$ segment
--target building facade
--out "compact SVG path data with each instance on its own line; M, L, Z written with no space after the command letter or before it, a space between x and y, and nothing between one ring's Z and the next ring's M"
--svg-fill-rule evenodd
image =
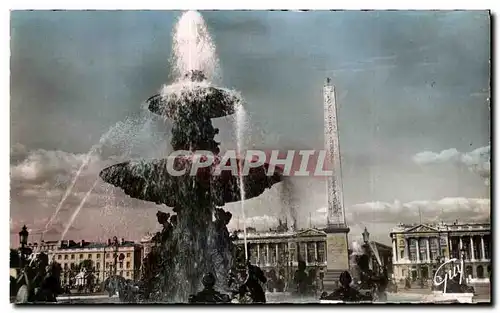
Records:
M295 232L286 231L280 232L247 232L247 244L251 263L260 266L268 278L272 273L281 274L289 283L293 279L293 275L298 268L298 264L299 260L303 260L306 265L306 272L315 275L318 284L328 290L333 287L329 288L326 284L328 265L328 260L338 257L334 255L328 258L327 239L328 233L322 230L316 229L308 229ZM381 267L385 267L389 268L389 274L392 267L392 251L391 247L377 242L370 242L365 245L369 251L372 261L371 267L377 269ZM243 233L239 232L238 235L237 245L244 245L244 240ZM348 248L349 255L353 252Z
M459 260L463 258L464 262L465 277L476 279L489 279L491 272L492 238L489 224L485 223L480 224L467 223L461 224L457 222L452 224L443 223L430 225L425 224L415 225L407 225L401 224L394 228L390 234L392 241L394 272L395 278L399 280L409 277L413 280L426 280L433 279L434 275L441 264L454 258Z
M303 231L293 232L251 232L247 233L247 242L250 262L259 266L268 276L273 271L277 274L282 274L286 279L290 280L297 269L299 260L303 260L306 263L307 271L314 270L318 273L323 272L326 267L326 233L320 230L314 229L308 229ZM238 245L244 245L244 240L243 233L240 232L235 243Z
M124 277L125 279L138 280L140 276L140 268L142 261L142 246L133 242L122 240L120 241L116 240L114 241L110 240L106 243L87 242L83 240L79 243L69 240L60 242L56 245L52 242L42 242L37 248L37 252L44 252L48 254L49 259L61 264L63 270L61 280L63 284L67 284L71 277L75 276L81 263L87 260L91 261L92 269L98 283L102 282L108 277L114 274Z

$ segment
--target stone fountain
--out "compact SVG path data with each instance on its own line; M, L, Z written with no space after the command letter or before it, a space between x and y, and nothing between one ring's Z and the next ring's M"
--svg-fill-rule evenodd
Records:
M163 230L153 238L156 246L146 258L142 282L146 300L156 302L187 302L190 295L200 290L202 278L205 273L210 272L216 276L218 289L224 289L233 260L232 245L227 227L232 215L221 208L227 203L249 199L258 196L283 178L278 170L273 175L267 176L268 163L251 168L247 176L240 177L229 170L222 170L219 175L214 173L215 166L225 162L237 161L239 170L245 163L245 159L224 160L220 156L219 142L214 139L219 132L212 124L212 119L234 114L241 110L242 100L238 94L230 90L214 86L208 79L202 62L184 62L183 66L178 66L183 72L175 83L164 87L160 93L149 98L146 103L150 111L172 122L172 134L171 145L175 151L208 151L215 155L215 162L211 166L198 169L194 175L190 175L191 169L201 160L191 155L183 155L171 156L161 159L130 161L113 165L102 170L99 176L106 182L120 188L131 197L164 205L173 208L174 215L158 212L158 222L163 225ZM196 46L201 45L200 41L206 40L206 35L196 33L187 36L196 40L190 42L194 47L190 51L201 51ZM196 32L200 32L203 21L200 15L194 12L188 22L198 27L191 28ZM184 175L173 175L168 169L169 162L173 162L173 167L177 170L187 169Z

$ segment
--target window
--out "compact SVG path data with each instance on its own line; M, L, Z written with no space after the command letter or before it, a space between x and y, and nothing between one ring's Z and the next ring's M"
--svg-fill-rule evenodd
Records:
M110 262L106 262L106 268L110 268Z
M92 259L92 254L88 254L88 259Z
M417 262L416 239L410 239L409 248L409 259L413 262Z
M75 259L75 255L73 253L71 256L72 261L73 260Z
M318 255L318 262L325 262L326 258L325 257L325 242L319 242L317 243Z
M477 268L477 278L481 278L480 279L484 278L484 270L483 266L479 265Z
M267 250L265 245L264 244L260 244L260 257L259 264L263 264L267 263Z
M66 262L64 265L64 269L67 270L68 269L68 265Z
M79 257L81 258L79 259L81 259L85 258L84 257L83 253L82 255L81 253Z
M62 255L58 255L57 259L60 260L62 259Z
M68 256L66 253L64 256L64 260L68 260Z
M123 262L120 262L120 269L123 269Z
M123 277L123 271L121 271L120 270L119 275Z
M96 269L99 270L100 268L100 263L96 263Z
M110 253L106 253L106 258L110 258Z
M297 258L295 250L295 243L291 243L290 245L289 252L289 262L296 262L297 260Z
M130 262L126 262L126 268L129 269L130 267Z
M96 257L98 259L100 259L100 254L97 254Z
M301 243L299 244L300 246L300 256L301 260L305 262L307 261L306 257L307 251L307 243L303 242L305 243Z
M126 253L126 257L129 258L130 258L130 253Z
M315 247L315 243L311 242L307 243L306 242L307 254L307 262L310 263L314 263L316 260L315 253L316 255Z
M130 275L130 274L127 270L126 275L128 278Z
M404 257L404 250L401 250L400 253L400 258L403 259Z

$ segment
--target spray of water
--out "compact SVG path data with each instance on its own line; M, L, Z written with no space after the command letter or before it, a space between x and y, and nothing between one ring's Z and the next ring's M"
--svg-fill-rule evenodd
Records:
M195 11L187 11L179 19L174 30L173 39L173 60L174 75L181 80L184 74L196 70L203 72L209 80L215 79L219 73L218 68L218 60L215 49L215 45L210 35L206 24L201 14Z
M47 223L43 232L42 233L42 238L48 230L48 229L54 220L56 218L62 207L62 206L69 195L71 193L76 182L83 170L89 163L93 154L99 149L100 149L101 145L99 143L98 145L94 145L87 154L83 162L76 173L67 189L66 190L61 200L57 206L56 209L52 215Z
M97 179L93 184L92 186L89 190L85 195L81 201L79 205L75 210L65 228L61 236L61 241L64 239L68 231L73 224L81 209L85 203L87 199L93 190L96 185L98 181Z
M241 156L242 154L243 146L244 134L246 123L246 112L241 104L239 105L236 112L236 125L237 145L238 155ZM241 213L243 220L244 245L245 257L248 261L247 236L246 216L245 211L245 193L244 182L242 173L243 163L244 159L240 159L241 161L240 165L239 178L240 199L241 209Z
M88 166L91 161L94 154L99 153L105 145L111 143L111 147L120 149L124 154L131 154L134 141L133 140L137 135L143 133L145 129L148 130L151 126L151 114L147 115L144 115L139 118L128 118L124 121L120 121L110 128L106 133L101 136L99 143L93 146L86 155L84 160L75 174L52 215L45 226L45 228L42 232L41 239L42 240L45 234L59 213L66 200L73 190L76 183L86 166ZM140 151L150 150L140 146ZM155 141L152 146L158 146L157 142Z

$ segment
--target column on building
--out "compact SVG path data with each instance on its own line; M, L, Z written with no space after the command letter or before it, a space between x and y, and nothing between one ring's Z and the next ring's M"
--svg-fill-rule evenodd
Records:
M408 238L404 238L405 248L404 246L405 252L404 250L405 256L405 257L408 261L410 258L409 241L409 239Z
M307 262L307 242L305 242L304 245L304 259L305 257L304 263L305 261L307 265L309 262Z
M484 260L486 259L485 254L485 248L484 239L484 235L481 235L481 259Z
M318 251L317 242L314 242L315 259L317 262L318 258Z
M430 239L428 236L426 239L426 249L427 261L429 262L431 257L430 256Z
M417 262L420 262L420 252L419 241L419 237L417 237L416 240L416 250L417 258Z
M276 252L275 264L279 264L279 243L276 243L275 246L275 254Z
M459 246L460 254L462 249L463 249L463 244L462 237L460 234L459 239Z
M397 257L396 242L396 238L393 238L392 243L392 247L393 259L393 263L396 263L397 261L397 259L398 255Z
M471 260L475 260L474 247L474 242L472 234L470 237L470 246Z
M269 264L269 243L266 243L266 257L265 264Z
M450 235L448 238L448 244L449 246L448 251L449 259L453 258L452 249L452 240Z
M260 264L260 243L257 243L257 262L255 263Z

